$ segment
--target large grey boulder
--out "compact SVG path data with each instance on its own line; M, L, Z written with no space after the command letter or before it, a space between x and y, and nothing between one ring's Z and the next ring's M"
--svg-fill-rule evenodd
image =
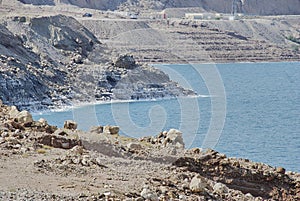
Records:
M203 177L199 176L201 175L197 175L193 177L190 183L189 187L192 192L197 193L203 193L207 190L204 189L207 187L207 184Z
M184 149L185 145L183 141L182 132L176 129L170 129L167 134L166 137L165 141L164 142L165 146L169 146L171 145L177 147L175 148L179 148Z
M32 123L33 121L32 115L27 111L25 110L23 111L22 111L18 114L17 114L16 118L18 122L19 123L23 124Z

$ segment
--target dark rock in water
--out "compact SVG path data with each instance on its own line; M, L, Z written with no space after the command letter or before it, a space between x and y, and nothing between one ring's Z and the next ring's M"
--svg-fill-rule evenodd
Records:
M115 62L115 67L129 69L133 69L137 67L137 65L133 57L134 56L124 55L119 57L118 57Z

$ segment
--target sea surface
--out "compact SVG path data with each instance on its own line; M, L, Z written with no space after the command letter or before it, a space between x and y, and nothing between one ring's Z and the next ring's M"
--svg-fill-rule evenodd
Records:
M133 137L156 135L161 131L173 128L181 130L187 147L199 147L212 148L231 157L247 158L254 161L266 163L272 166L282 166L288 170L300 172L300 62L279 63L249 63L217 64L155 65L166 72L174 80L186 87L195 90L199 96L173 99L157 100L129 101L110 103L101 103L78 106L73 107L63 111L44 112L34 114L34 119L45 118L50 124L62 127L65 120L72 119L79 123L79 129L87 130L94 125L119 125L121 129L121 134Z

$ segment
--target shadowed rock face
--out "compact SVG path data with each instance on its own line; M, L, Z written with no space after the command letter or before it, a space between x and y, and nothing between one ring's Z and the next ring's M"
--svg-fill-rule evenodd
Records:
M77 50L82 51L83 56L87 56L87 52L91 51L93 47L94 43L100 43L93 34L80 24L73 18L60 15L48 17L35 18L31 20L31 28L38 34L43 37L47 40L56 48L68 51L73 51Z
M26 4L41 5L55 5L55 4L54 0L18 0L21 2Z
M0 83L0 96L4 103L16 105L20 108L35 109L44 109L53 104L54 96L59 98L63 95L59 91L63 88L68 87L68 81L66 78L67 73L64 65L70 62L76 51L76 56L82 58L86 57L96 44L100 43L90 32L74 19L66 16L58 15L58 16L34 18L27 24L11 21L8 27L0 25Z
M121 4L127 1L125 0L61 0L62 3L66 3L74 5L81 7L91 8L105 10L116 10L120 4Z

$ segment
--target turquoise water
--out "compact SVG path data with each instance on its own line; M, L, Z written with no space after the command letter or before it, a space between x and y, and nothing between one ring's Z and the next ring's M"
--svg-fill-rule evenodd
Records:
M34 119L46 118L50 124L62 127L64 120L73 119L79 123L80 129L87 130L93 125L120 125L122 134L134 137L138 137L157 134L160 130L167 130L171 128L176 128L182 131L187 147L204 146L213 148L232 157L239 157L248 158L254 161L267 163L273 166L282 166L289 170L300 172L300 62L291 63L253 63L186 65L165 65L157 66L169 74L172 79L187 87L194 89L200 96L189 98L149 101L110 103L78 107L59 112L47 112L34 115Z

